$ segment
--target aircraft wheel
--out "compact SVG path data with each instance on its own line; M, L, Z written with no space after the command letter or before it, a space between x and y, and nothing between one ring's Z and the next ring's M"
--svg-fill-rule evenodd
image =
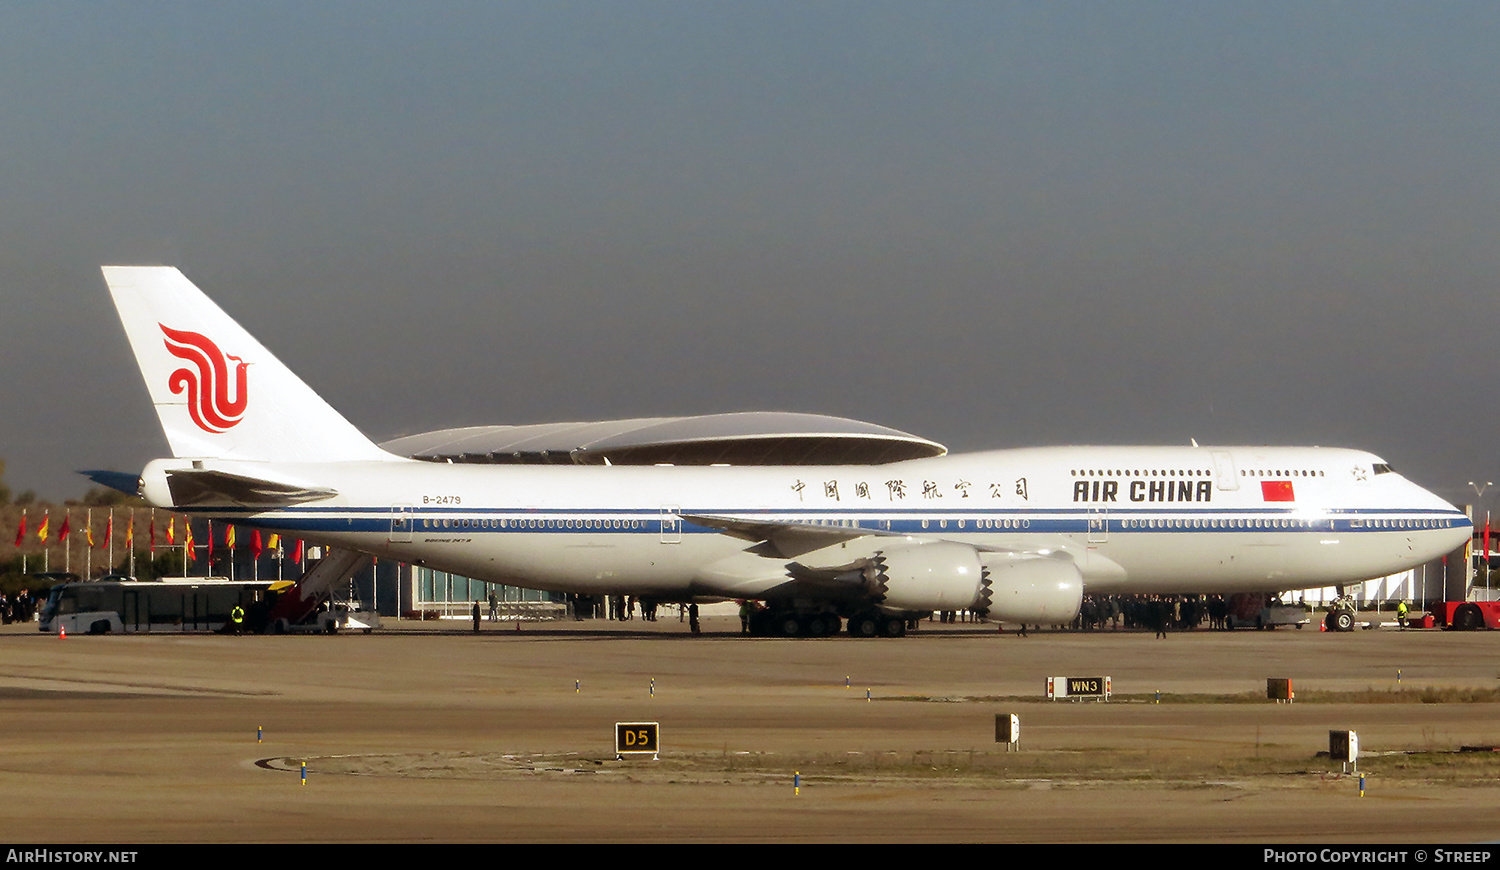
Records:
M805 635L809 637L822 637L827 636L828 632L826 619L820 614L806 617L803 627Z
M903 637L906 632L906 624L904 619L897 617L884 617L880 623L880 632L882 636L889 637Z
M867 614L858 614L850 619L847 628L849 634L854 637L863 638L872 638L880 634L880 625L874 616Z
M1331 626L1334 631L1343 632L1352 632L1354 629L1355 618L1352 612L1345 610L1341 610L1330 613Z
M842 621L837 615L831 614L824 614L823 618L827 627L824 636L830 636L837 635L842 630Z
M795 614L788 614L777 620L777 625L781 636L790 638L799 636L803 631L801 622Z

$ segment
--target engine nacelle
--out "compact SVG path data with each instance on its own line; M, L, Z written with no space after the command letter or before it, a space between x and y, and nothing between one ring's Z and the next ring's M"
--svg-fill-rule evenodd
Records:
M954 542L937 541L904 545L883 550L875 554L872 578L876 600L884 607L905 611L962 610L972 608L978 600L983 579L983 571L978 552L970 546Z
M987 615L992 620L1030 624L1054 625L1070 623L1079 613L1083 586L1082 576L1076 564L1070 560L1038 557L1026 558L989 554L983 563L986 573L985 594L988 598Z

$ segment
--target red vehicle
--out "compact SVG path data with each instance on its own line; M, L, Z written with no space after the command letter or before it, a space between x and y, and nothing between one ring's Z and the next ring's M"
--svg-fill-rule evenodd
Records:
M1495 629L1500 628L1500 601L1445 601L1436 605L1432 610L1436 623L1443 627L1454 630L1476 630L1482 628Z

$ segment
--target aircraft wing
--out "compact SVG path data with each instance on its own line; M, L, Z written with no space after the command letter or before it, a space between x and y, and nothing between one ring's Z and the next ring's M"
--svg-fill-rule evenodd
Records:
M942 535L913 535L903 532L862 527L833 526L791 521L755 520L729 516L683 513L681 519L703 527L717 529L722 533L755 543L749 552L768 557L789 559L833 545L863 538L893 538L912 541L938 541L948 539ZM1048 555L1067 548L1068 540L1059 536L1052 546L1035 546L1042 543L1033 535L1027 538L1031 546L1020 548L966 543L977 551L1019 555Z
M716 529L725 534L755 543L749 552L772 558L791 558L835 544L873 535L889 535L894 534L871 529L821 525L793 522L753 520L723 516L695 514L682 514L682 519L703 527Z

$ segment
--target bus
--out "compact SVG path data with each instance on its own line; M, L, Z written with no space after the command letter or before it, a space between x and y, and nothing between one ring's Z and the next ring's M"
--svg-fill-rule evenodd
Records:
M68 632L94 634L148 632L169 633L192 632L223 631L236 604L245 610L247 629L266 613L269 603L269 590L277 581L234 581L217 577L198 577L144 581L113 577L96 581L63 583L51 587L40 618L39 629L45 633Z

